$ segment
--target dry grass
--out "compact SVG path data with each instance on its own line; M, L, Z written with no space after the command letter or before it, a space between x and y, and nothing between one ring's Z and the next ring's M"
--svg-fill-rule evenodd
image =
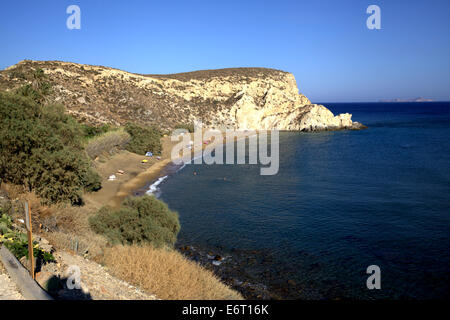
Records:
M26 199L29 204L32 216L33 230L34 234L40 234L50 242L55 248L74 252L83 255L88 255L91 259L103 255L103 249L107 243L106 239L92 231L89 226L88 217L99 209L91 205L86 205L82 207L63 205L46 206L41 204L41 199L32 192L27 192L23 187L15 185L3 183L1 189L6 192L11 201L12 208L11 213L15 220L24 218L24 212L23 203Z
M156 295L159 299L176 300L188 299L197 300L218 300L243 299L239 293L231 289L224 284L211 272L204 269L196 263L188 260L179 253L175 251L167 249L156 249L150 246L117 246L105 249L104 256L104 262L114 275L137 286L146 291Z
M91 232L82 235L78 234L75 234L71 232L56 231L54 232L43 233L43 237L49 241L56 249L61 250L68 251L74 254L77 254L98 261L103 253L103 248L106 246L107 242L105 238L101 236L95 234Z
M102 135L89 140L85 148L87 153L91 159L94 159L102 154L107 153L111 153L114 149L122 150L131 139L130 135L122 129L117 130L108 132Z
M58 229L65 231L71 231L77 234L83 234L89 231L90 229L88 222L87 215L91 212L89 212L88 208L71 206L67 205L66 207L60 207L56 210L54 212L53 216L58 227Z
M55 227L45 234L44 237L53 245L58 249L73 251L78 254L90 256L88 257L93 258L103 255L103 248L106 246L107 242L106 238L97 234L90 228L88 220L91 215L96 213L98 208L87 203L85 206L81 207L67 205L54 208L52 215L45 222L49 220L54 222ZM45 225L48 226L49 222Z
M1 190L2 190L7 193L8 197L12 200L14 200L18 199L20 195L21 195L25 192L23 186L16 185L9 183L2 183L1 186Z
M50 206L42 205L41 200L34 192L27 192L23 186L16 185L8 183L2 183L1 190L6 193L10 200L10 204L12 207L10 214L16 219L20 218L23 219L24 217L24 202L28 200L30 211L31 211L33 224L38 224L42 221L53 215L55 208Z

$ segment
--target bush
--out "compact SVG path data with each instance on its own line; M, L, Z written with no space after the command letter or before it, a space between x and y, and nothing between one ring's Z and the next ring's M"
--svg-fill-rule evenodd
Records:
M27 97L35 101L39 101L41 99L41 95L37 90L33 89L31 85L29 84L27 84L17 89L16 92L17 94L22 96Z
M90 168L90 163L84 151L82 141L83 137L81 128L74 118L64 113L64 107L59 105L42 106L30 99L21 96L8 93L0 93L0 177L3 181L25 186L29 191L33 190L42 198L44 203L53 203L70 201L72 203L80 203L83 190L94 190L99 188L101 179L99 175Z
M16 258L20 259L25 256L28 257L28 240L26 234L25 234L13 229L11 217L5 213L2 213L2 208L0 208L0 248L3 243L7 247ZM50 262L54 261L54 257L50 253L43 250L39 248L38 243L34 241L33 244L33 249L34 257L44 262Z
M127 146L127 150L131 152L144 155L148 150L155 154L160 154L162 149L161 140L161 133L157 128L153 127L142 127L131 123L125 124L125 131L130 134L131 140Z
M81 124L82 128L84 137L89 139L92 138L102 135L106 133L112 128L109 127L111 126L107 124L99 126L93 126L86 124Z
M194 124L179 124L177 125L176 125L174 129L185 129L189 131L187 132L193 133L194 131Z
M42 69L38 68L28 75L22 74L23 78L31 82L31 84L27 84L17 89L16 92L19 95L30 98L36 102L40 103L46 101L48 97L52 90L51 84L47 81L47 77Z
M102 186L101 183L101 178L97 172L93 169L89 168L84 176L83 183L85 191L90 192L94 192L100 190Z
M7 233L11 231L12 225L12 220L10 216L3 212L7 211L0 207L0 243L0 245L1 244L3 239L2 235L3 236Z
M163 246L161 245L173 246L176 241L176 237L180 229L180 226L177 213L170 210L166 204L153 196L145 195L147 196L126 199L123 203L121 208L117 209L112 209L108 207L104 207L94 216L89 219L91 227L95 232L105 235L113 244L121 244L150 243L156 246Z
M6 241L4 244L11 252L19 261L22 257L28 257L29 253L28 244L28 240L23 240L21 241ZM45 263L54 262L55 260L54 256L49 252L44 251L43 249L39 248L37 242L33 242L33 256L37 259Z
M87 153L91 159L94 159L103 153L110 152L116 148L119 149L124 149L131 139L131 137L128 133L123 130L118 130L114 131L111 131L99 136L93 138L89 140L85 148Z

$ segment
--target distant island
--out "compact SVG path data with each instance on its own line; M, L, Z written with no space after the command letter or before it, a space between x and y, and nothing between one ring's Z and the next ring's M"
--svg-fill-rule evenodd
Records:
M398 99L400 98L392 99L385 99L379 101L381 102L431 102L434 100L432 99L428 99L421 97L417 97L419 98L407 99Z

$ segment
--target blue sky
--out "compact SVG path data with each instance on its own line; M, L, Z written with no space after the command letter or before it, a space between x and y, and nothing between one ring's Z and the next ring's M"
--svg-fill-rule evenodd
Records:
M388 98L412 98L420 96L440 100L450 100L450 1L411 1L392 0L386 1L288 0L256 1L250 0L164 1L148 0L108 1L52 0L26 1L17 0L0 3L0 32L3 47L0 51L0 69L4 68L24 59L43 60L58 60L113 67L136 73L170 73L229 67L271 67L291 72L295 75L300 91L316 102L375 101ZM381 30L368 30L366 9L371 3L381 7ZM81 8L81 30L68 30L66 8L74 3Z

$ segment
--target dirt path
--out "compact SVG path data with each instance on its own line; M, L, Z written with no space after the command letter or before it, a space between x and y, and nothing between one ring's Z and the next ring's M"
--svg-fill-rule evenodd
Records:
M71 254L65 251L58 251L53 254L56 260L55 262L46 264L40 267L36 275L36 281L57 300L157 300L156 296L145 292L136 287L109 274L106 268L95 262L87 259L80 256ZM0 260L0 300L25 300L15 284L10 278L6 270ZM79 271L80 289L68 287L68 281L75 273L70 271L75 269Z
M49 263L44 266L40 272L36 275L36 279L43 288L47 288L56 299L67 300L156 300L155 296L146 293L140 289L110 275L106 268L93 261L89 260L77 255L73 255L64 251L59 251L55 255L56 263ZM79 269L80 289L68 287L68 280L76 273L68 271Z
M14 283L9 277L1 261L0 262L0 300L24 300L24 298L19 291Z

